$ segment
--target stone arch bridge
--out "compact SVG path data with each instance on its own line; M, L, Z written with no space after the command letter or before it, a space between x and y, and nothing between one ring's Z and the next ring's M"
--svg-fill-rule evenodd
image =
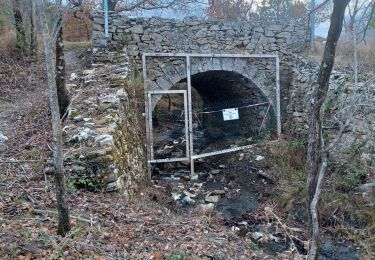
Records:
M177 20L156 18L128 18L112 12L109 18L109 38L104 38L104 18L100 15L94 16L93 42L94 62L116 62L116 53L126 53L133 71L142 71L142 56L146 53L170 53L259 55L259 57L242 58L238 57L191 57L191 85L197 89L204 100L214 101L223 100L229 97L236 99L247 97L251 99L253 103L265 101L269 101L272 105L272 114L277 115L276 78L276 65L274 57L278 56L280 63L280 108L281 120L285 125L289 115L293 115L296 105L290 103L290 97L294 91L292 83L295 79L293 70L296 55L303 51L308 40L308 28L306 24L294 20L286 23L251 21L236 23L231 23L212 21L202 21L194 19ZM173 88L177 83L186 81L187 75L186 63L182 57L147 57L147 90L167 90ZM153 108L157 101L153 100Z

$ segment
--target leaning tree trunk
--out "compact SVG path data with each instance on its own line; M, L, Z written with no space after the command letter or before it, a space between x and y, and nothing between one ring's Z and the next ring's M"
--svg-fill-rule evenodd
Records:
M23 52L27 51L26 50L26 37L25 30L23 24L23 20L21 8L21 4L20 0L15 0L13 4L13 13L15 21L16 35L16 48L20 49Z
M38 5L40 28L44 44L46 66L48 85L48 91L52 117L52 126L54 143L55 143L53 152L54 162L54 174L58 214L59 218L58 230L58 234L64 236L70 229L69 209L66 194L64 178L63 156L62 145L62 130L59 110L58 99L53 62L53 55L52 48L53 46L48 33L47 21L43 7L43 0L37 0Z
M57 90L59 109L60 113L60 117L63 117L70 102L70 97L68 91L66 87L66 82L65 77L66 73L65 68L64 45L63 38L63 27L61 26L57 36L56 43L56 78L55 76Z
M316 198L314 204L312 203L318 187L318 182L319 170L325 170L325 158L321 158L322 144L322 123L321 112L322 106L327 96L329 84L329 80L333 67L337 43L341 34L344 16L346 7L350 0L334 0L334 6L331 18L331 22L322 61L318 75L317 87L311 100L312 105L312 109L310 113L309 122L307 161L308 176L307 183L307 195L308 199L307 204L310 220L312 238L309 251L309 259L311 260L318 259L319 243L319 227L318 218L313 216L318 215L317 203ZM316 219L314 224L312 220ZM322 159L324 159L322 164Z
M36 30L35 26L36 20L35 6L35 2L34 0L30 0L30 22L31 26L30 31L30 55L32 56L36 56L37 52L37 41Z

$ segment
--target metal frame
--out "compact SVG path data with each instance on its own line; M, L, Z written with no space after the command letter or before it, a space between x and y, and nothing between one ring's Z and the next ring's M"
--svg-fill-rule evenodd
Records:
M188 119L187 96L187 91L185 90L156 90L154 91L150 91L147 93L148 101L148 118L149 134L150 156L150 160L148 160L148 163L175 162L180 161L189 161L190 156L189 149L189 143L188 127L189 123ZM152 112L151 108L152 104L152 95L162 95L164 94L183 94L184 102L184 115L185 129L186 151L186 157L175 158L159 159L154 159L153 138Z
M104 37L108 39L109 37L109 23L108 6L108 0L103 0L103 4L104 18Z
M147 90L147 70L146 57L180 57L185 58L186 62L187 78L187 86L188 118L188 135L187 144L189 141L189 152L188 150L191 174L194 174L194 159L202 158L210 156L232 152L247 149L254 146L250 145L233 148L197 155L193 155L193 129L192 124L193 120L192 109L191 84L191 57L214 58L274 58L276 67L276 85L275 89L276 93L276 109L277 131L279 138L281 134L281 115L280 92L280 60L278 55L274 54L200 54L178 53L143 53L142 58L143 78L145 94L145 104L146 126L146 132L148 143L149 145L152 134L149 127L150 108L147 103L148 99L148 92L153 92ZM147 145L148 167L148 175L151 180L151 163L160 162L160 160L153 160L153 155L151 152L153 148ZM171 162L175 159L164 159L165 162Z

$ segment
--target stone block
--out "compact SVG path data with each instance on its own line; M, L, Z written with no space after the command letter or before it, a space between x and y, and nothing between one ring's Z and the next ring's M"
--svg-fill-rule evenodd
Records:
M138 25L134 26L129 28L129 29L132 33L137 34L143 34L144 30L142 25Z

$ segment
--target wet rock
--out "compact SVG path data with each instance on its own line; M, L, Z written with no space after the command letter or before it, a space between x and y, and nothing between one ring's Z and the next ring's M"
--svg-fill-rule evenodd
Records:
M216 190L220 190L223 189L224 185L223 183L219 182L215 182L209 181L211 182L207 182L204 184L205 188L206 189L210 191Z
M257 194L248 192L247 193L243 193L237 198L223 198L218 202L217 206L217 210L219 211L221 218L225 219L229 219L237 221L241 221L243 219L242 216L247 212L256 210L259 206L259 203L257 199L258 198Z
M354 247L343 242L339 242L331 240L327 240L322 243L320 250L320 255L319 259L324 260L329 260L333 259L342 260L349 260L360 259L356 249Z
M220 173L220 170L216 169L215 170L211 170L210 173L211 174L215 175Z
M198 195L194 194L193 194L187 191L182 192L187 196L191 198L194 198Z
M190 180L194 182L197 181L198 181L198 179L199 175L196 174L190 177L192 178Z
M215 190L210 193L212 195L223 195L227 192L224 190Z
M182 179L186 181L190 181L190 179L191 179L189 175L185 175L181 176Z
M209 174L205 172L199 172L198 175L199 175L199 179L203 180L203 181L207 179L209 176Z
M208 212L213 211L214 207L214 203L208 203L206 204L200 204L198 207L199 210L204 212Z
M205 201L211 203L216 203L220 200L220 196L216 195L212 195L214 196L206 196Z
M8 141L8 137L1 133L0 134L0 143L4 143Z
M195 204L195 200L189 197L190 196L185 196L181 201L182 204L189 205L193 205Z
M171 194L174 201L175 199L175 201L180 199L181 198L181 194L180 194L176 192L172 192Z
M280 253L289 249L289 244L284 241L280 241L274 236L270 235L267 239L263 239L262 237L260 240L261 244L260 245L261 249L268 254L273 255ZM275 241L275 237L277 241Z

